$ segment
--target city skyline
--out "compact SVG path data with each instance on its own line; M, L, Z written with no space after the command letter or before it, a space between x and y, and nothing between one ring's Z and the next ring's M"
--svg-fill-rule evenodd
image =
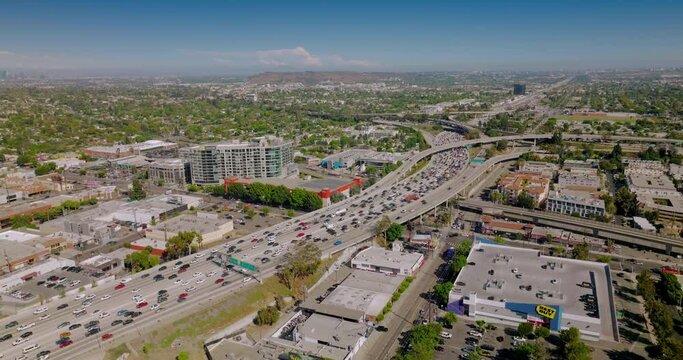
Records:
M429 4L364 3L360 2L328 3L305 2L288 4L266 1L249 4L234 2L207 2L200 6L171 1L162 4L149 1L123 2L106 5L75 1L67 4L43 2L5 4L0 20L0 69L15 71L41 71L49 74L84 75L250 74L265 71L382 71L573 70L616 68L677 67L683 63L683 33L678 21L683 5L673 1L659 1L657 6L635 1L609 2L598 4L583 0L559 4L533 1L509 2L495 1L479 4L437 2Z

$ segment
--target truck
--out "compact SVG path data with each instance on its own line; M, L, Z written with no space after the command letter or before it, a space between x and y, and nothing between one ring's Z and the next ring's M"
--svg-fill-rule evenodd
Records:
M327 221L324 223L324 227L328 229L329 230L333 229L334 227L334 223L332 223Z
M338 210L332 215L335 216L339 216L344 214L348 211L347 210L346 208L343 208Z

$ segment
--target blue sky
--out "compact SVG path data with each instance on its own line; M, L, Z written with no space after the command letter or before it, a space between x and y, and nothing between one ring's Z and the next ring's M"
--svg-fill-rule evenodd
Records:
M264 71L319 70L388 71L537 70L683 66L683 1L614 1L604 0L582 1L393 1L178 1L91 1L5 1L0 8L0 69L32 69L59 73L240 74Z

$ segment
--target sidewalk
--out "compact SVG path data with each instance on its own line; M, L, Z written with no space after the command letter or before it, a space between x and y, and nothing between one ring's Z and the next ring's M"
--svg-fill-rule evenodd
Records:
M442 261L440 255L444 246L444 242L440 242L438 247L432 252L433 256L430 257L419 271L411 285L394 306L391 312L386 315L384 321L380 324L388 328L388 332L381 332L377 331L373 332L355 356L360 359L371 359L378 360L389 359L395 354L400 334L407 328L412 326L412 321L417 318L418 311L425 305L427 301L419 295L423 293L429 292L436 282L437 278L434 274L436 270Z

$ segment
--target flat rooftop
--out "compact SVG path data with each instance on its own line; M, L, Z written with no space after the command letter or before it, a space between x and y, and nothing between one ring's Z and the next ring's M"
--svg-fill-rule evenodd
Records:
M598 331L598 327L602 336L613 339L613 331L611 318L614 305L609 293L612 288L607 276L609 269L608 265L594 262L546 256L535 250L476 242L468 257L468 266L465 266L458 276L452 292L466 296L476 292L477 299L515 303L554 305L561 306L563 310L562 327L575 326L582 330ZM597 316L592 316L580 299L584 295L596 295L598 306ZM595 294L593 288L580 286L585 282L595 284ZM492 305L482 304L482 312L488 307Z
M202 235L217 230L222 226L233 221L229 219L200 217L195 215L183 214L182 215L168 219L155 226L157 230L165 230L169 232L176 233L182 231L195 231Z
M22 242L26 242L40 237L40 235L32 233L14 230L7 230L9 231L0 232L0 240L12 241L21 243Z
M302 183L301 187L311 190L316 191L320 191L324 189L336 189L349 183L350 181L343 180L331 178L325 179L316 179Z
M10 261L15 261L44 251L47 249L41 249L33 246L20 243L13 241L4 240L0 240L0 250L2 254L3 260L6 255Z
M353 348L361 337L365 335L368 327L362 323L352 322L320 314L313 314L302 324L298 326L298 331L307 343L306 339L313 339L318 342L324 342L335 348L346 349Z
M336 306L347 309L360 311L367 315L376 316L380 313L382 309L387 303L404 278L403 276L390 276L385 274L360 270L355 270L320 303L324 305Z
M414 253L394 251L378 247L373 246L359 252L353 259L353 261L357 261L369 263L375 266L392 269L401 267L402 268L411 268L418 262L419 262L423 255L419 253Z

